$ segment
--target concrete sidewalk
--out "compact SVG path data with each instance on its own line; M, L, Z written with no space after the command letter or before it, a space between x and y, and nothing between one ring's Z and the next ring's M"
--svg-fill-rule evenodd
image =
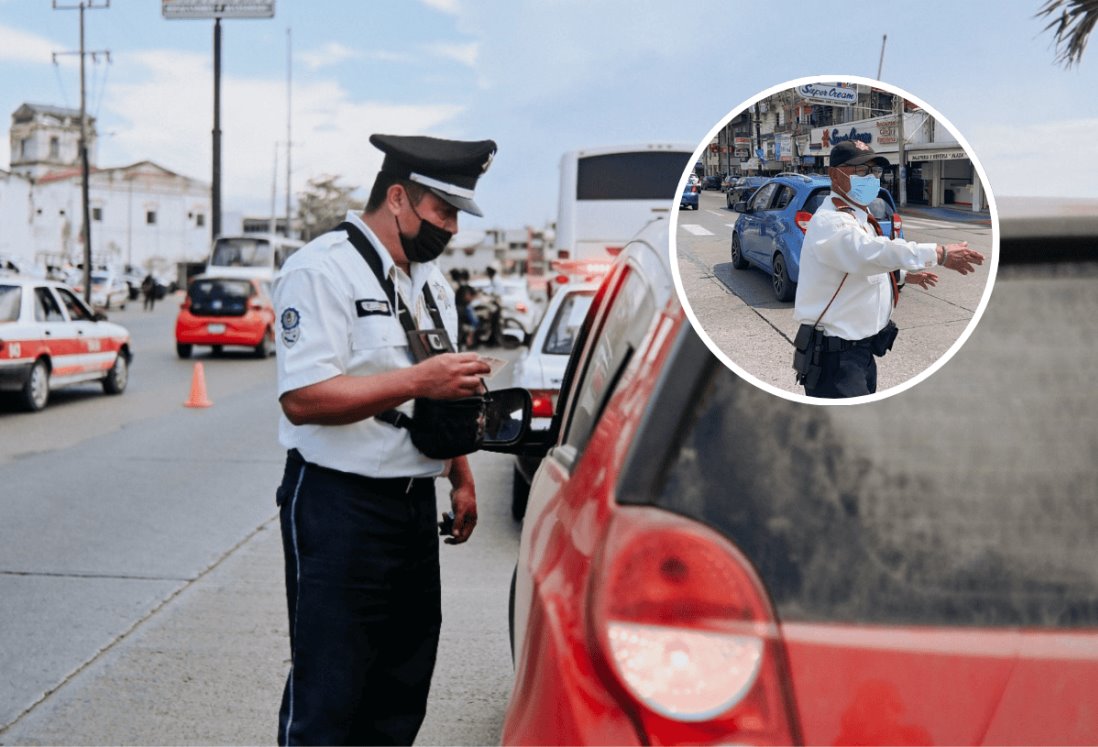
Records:
M145 617L0 734L0 745L244 745L275 744L279 703L290 664L280 527L272 502L272 516L208 570ZM419 745L498 744L505 707L513 680L506 619L508 587L515 560L518 530L496 496L509 481L511 464L507 456L479 453L471 457L480 489L478 533L466 546L442 548L443 626L427 715L416 741ZM440 509L449 503L443 480L437 489Z

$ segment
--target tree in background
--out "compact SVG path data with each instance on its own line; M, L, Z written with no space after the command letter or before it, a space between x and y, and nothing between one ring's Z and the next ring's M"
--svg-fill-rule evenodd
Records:
M351 207L353 194L359 188L339 184L340 176L322 175L308 180L306 189L298 195L298 219L300 223L302 240L308 241L333 228L343 221L346 213Z
M1098 20L1098 0L1048 0L1037 14L1051 19L1044 30L1053 30L1057 48L1057 62L1069 67L1080 62L1090 34Z

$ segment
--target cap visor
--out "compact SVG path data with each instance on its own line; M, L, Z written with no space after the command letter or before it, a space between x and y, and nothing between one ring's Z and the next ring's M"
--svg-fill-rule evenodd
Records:
M470 199L446 193L435 189L430 189L434 194L457 209L479 217L483 217L483 213L474 201Z
M884 157L874 153L865 153L849 159L841 165L846 166L854 166L872 163L884 167L890 165L889 161Z

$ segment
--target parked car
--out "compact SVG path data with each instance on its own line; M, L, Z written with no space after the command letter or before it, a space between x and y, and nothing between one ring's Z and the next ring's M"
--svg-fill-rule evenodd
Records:
M726 192L726 201L728 209L733 209L736 203L749 200L756 190L767 181L769 177L739 177L731 189Z
M1002 277L983 325L949 366L915 389L889 400L853 407L807 406L772 396L731 373L700 343L672 289L665 226L627 245L581 326L550 431L520 445L547 455L533 478L509 610L516 671L500 739L507 744L1098 744L1098 568L1092 556L1098 516L1090 496L1096 477L1092 454L1098 403L1086 387L1090 348L1066 344L1078 330L1047 339L1041 356L1019 356L1017 351L1079 311L1088 278L1038 266L1034 284ZM1094 267L1093 239L1060 246L1032 236L1026 261L1048 261L1051 252ZM1035 385L1066 376L1059 386Z
M687 183L684 187L680 200L679 207L681 208L697 210L699 202L699 194L700 190L699 185Z
M90 301L93 308L108 310L112 308L124 309L129 297L129 287L124 277L111 268L102 266L93 269L90 275L91 286ZM83 296L83 271L77 268L73 273L73 288L77 294Z
M786 174L770 179L745 203L737 203L737 212L741 213L734 226L731 241L731 258L734 269L745 269L753 264L771 274L774 293L779 301L788 302L794 299L798 280L801 249L809 220L831 191L829 177ZM884 235L903 238L902 221L896 210L894 200L887 190L881 189L876 199L867 207L880 224Z
M595 282L563 285L551 300L543 320L529 340L526 351L516 363L512 378L513 385L529 390L532 397L531 429L546 432L550 426L561 384L577 333L590 306L598 286ZM524 517L531 478L540 461L539 457L517 455L513 470L511 511L516 522Z
M104 315L93 312L71 288L57 281L12 275L0 277L0 390L17 392L23 406L30 411L38 411L46 407L51 389L98 380L107 394L121 394L127 386L129 366L133 358L129 332L122 326L108 322Z
M256 278L219 277L212 275L199 275L192 280L176 321L175 333L177 354L181 358L189 358L195 345L210 346L216 355L227 345L250 347L257 358L266 358L274 352L275 312L266 281Z
M736 182L740 177L734 174L729 174L722 179L720 189L727 194L728 191L733 188Z
M709 175L704 178L703 183L703 189L708 190L720 190L723 176L719 175Z

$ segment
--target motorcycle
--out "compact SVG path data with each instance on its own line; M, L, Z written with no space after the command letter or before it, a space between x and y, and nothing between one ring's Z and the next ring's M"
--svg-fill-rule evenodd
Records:
M481 292L470 303L475 321L475 327L471 324L463 309L459 309L459 350L473 350L479 347L494 347L515 348L522 344L526 336L526 332L518 320L505 315L500 298L494 294Z

